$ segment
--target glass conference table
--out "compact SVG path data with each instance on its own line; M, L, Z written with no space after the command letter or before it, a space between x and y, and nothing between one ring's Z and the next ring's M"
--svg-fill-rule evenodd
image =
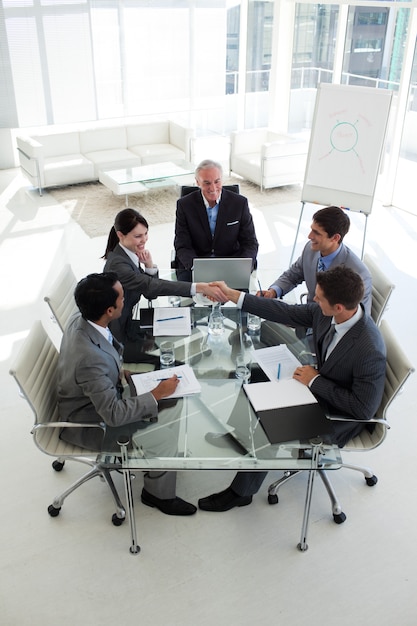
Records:
M338 469L342 462L337 446L324 445L320 439L287 442L271 445L246 396L241 379L235 378L236 354L245 353L247 363L252 352L250 383L269 380L256 362L253 350L285 342L296 357L306 355L306 345L297 339L293 331L279 324L263 321L259 331L248 331L246 314L235 307L227 305L221 308L224 324L223 332L218 335L210 334L208 321L212 310L210 306L190 306L192 332L189 336L165 337L154 337L152 328L144 331L137 341L149 369L159 368L160 342L169 339L174 342L176 365L189 364L201 386L201 392L176 399L161 400L158 421L139 431L129 438L118 438L117 445L121 444L122 462L131 535L130 553L139 553L131 483L131 472L159 470L175 471L210 470L262 471L273 470L308 470L309 474L299 550L307 550L307 534L310 506L316 469ZM142 435L151 431L162 441L175 439L177 451L175 455L163 456L150 452L142 441ZM225 433L224 447L213 446L204 438L207 432ZM180 313L182 308L170 308L174 315ZM136 389L128 376L133 394Z

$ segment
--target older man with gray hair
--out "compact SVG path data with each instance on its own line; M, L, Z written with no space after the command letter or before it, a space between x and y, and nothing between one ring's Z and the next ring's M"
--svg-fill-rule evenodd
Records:
M195 174L198 189L177 200L174 247L175 247L177 276L179 280L191 281L191 270L194 258L211 257L226 257L253 258L253 267L255 267L258 247L254 226L247 199L243 196L223 188L222 181L223 174L221 164L211 160L204 160L196 167Z

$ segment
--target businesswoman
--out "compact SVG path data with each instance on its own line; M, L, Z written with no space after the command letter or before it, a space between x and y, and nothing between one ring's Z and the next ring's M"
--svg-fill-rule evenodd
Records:
M107 272L112 271L116 273L124 289L124 307L121 317L111 323L111 332L124 346L124 361L133 362L141 358L135 345L138 337L138 324L132 318L133 308L143 295L150 300L162 295L176 295L187 297L202 293L217 301L224 301L224 296L218 287L210 287L208 283L194 283L179 281L162 280L158 276L158 267L154 265L151 253L146 247L149 227L146 219L137 211L131 208L126 208L119 212L109 233L106 249L103 257L106 261L103 271Z

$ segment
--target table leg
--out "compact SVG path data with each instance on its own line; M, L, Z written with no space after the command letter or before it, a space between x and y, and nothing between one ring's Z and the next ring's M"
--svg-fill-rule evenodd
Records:
M320 455L320 446L323 442L320 440L311 440L312 448L311 471L310 469L307 486L303 520L302 526L300 543L297 546L300 551L306 551L308 548L307 539L307 535L311 503L314 483Z
M140 547L137 543L137 538L134 508L134 503L132 491L131 478L128 461L127 445L129 441L128 439L124 439L118 442L121 448L122 460L122 469L124 480L127 505L127 511L131 535L131 544L129 549L131 554L138 554L140 551Z

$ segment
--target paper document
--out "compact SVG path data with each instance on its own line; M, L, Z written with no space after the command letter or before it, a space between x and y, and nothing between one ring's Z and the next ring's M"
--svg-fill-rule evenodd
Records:
M151 391L159 384L161 380L172 377L175 373L179 377L180 381L175 392L168 397L173 398L179 398L188 395L195 394L201 392L201 386L196 377L191 367L187 364L179 366L158 370L141 374L133 374L131 378L135 386L138 395Z
M316 399L308 387L293 378L284 380L246 384L244 386L245 392L250 401L255 412L265 411L267 410L318 403Z
M271 381L287 379L291 378L296 368L301 365L300 361L295 357L286 345L281 344L279 345L260 349L253 351L252 358L257 361L259 365Z
M191 321L190 308L186 307L158 307L154 309L153 328L153 336L186 336L191 334Z

